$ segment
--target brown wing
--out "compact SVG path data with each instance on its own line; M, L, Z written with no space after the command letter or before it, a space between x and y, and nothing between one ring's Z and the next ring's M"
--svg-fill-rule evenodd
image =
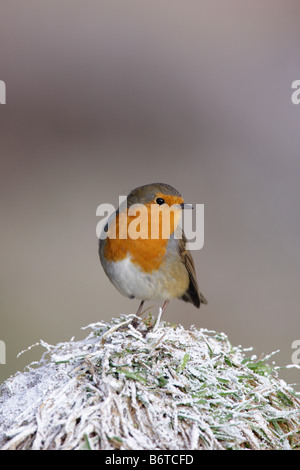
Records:
M186 237L182 231L182 239L178 239L179 245L179 249L182 261L186 268L189 275L189 286L187 290L181 298L185 301L193 303L194 307L200 308L201 303L206 304L208 303L205 297L201 293L198 286L195 268L194 262L190 251L186 249Z

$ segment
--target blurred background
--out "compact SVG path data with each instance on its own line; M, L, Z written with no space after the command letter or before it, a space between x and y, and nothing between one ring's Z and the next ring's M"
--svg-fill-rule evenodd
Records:
M0 339L6 343L6 365L0 365L0 382L40 356L43 348L37 347L17 359L17 353L41 339L53 344L88 335L80 328L88 324L136 311L139 302L122 297L105 276L98 258L96 207L103 202L117 204L119 194L125 195L136 186L159 181L174 185L187 202L205 204L205 240L203 250L193 252L200 288L210 303L199 310L181 301L173 301L165 313L165 320L225 332L233 345L252 346L257 357L280 349L274 359L278 365L291 364L292 342L300 339L299 319L300 257L299 237L300 229L300 106L291 104L292 82L300 77L300 4L298 0L250 0L152 1L2 0L0 22L0 79L5 81L7 90L6 105L0 105L0 260ZM290 369L280 375L290 383L300 383L300 370Z

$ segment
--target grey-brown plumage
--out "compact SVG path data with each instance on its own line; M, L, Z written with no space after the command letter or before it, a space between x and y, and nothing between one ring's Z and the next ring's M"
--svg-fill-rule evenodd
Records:
M191 254L186 248L186 238L183 231L182 238L178 244L181 257L184 264L189 275L189 286L187 290L181 298L185 301L193 303L194 307L200 308L201 303L207 304L207 300L199 290L196 274L194 262Z
M198 309L202 303L207 304L206 300L199 290L194 262L191 254L187 248L187 239L182 229L178 225L178 233L173 232L170 237L166 246L162 242L162 255L157 250L157 245L153 244L151 239L139 239L136 243L129 245L126 240L116 242L118 247L118 253L125 253L126 257L116 258L111 254L114 241L110 239L110 252L105 249L107 240L100 240L99 249L100 260L107 275L116 288L125 296L142 300L137 313L140 313L145 300L164 300L162 312L164 312L169 301L173 299L178 298L191 303ZM186 206L179 192L170 185L163 183L155 183L138 187L131 191L127 198L127 208L137 203L146 205L153 204L166 204L166 208L175 205L177 213ZM114 216L126 213L126 205L122 204ZM151 264L159 267L149 269L145 264L147 257ZM140 265L136 262L139 255Z

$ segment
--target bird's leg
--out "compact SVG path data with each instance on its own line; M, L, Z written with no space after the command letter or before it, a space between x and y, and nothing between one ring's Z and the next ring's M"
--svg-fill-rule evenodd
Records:
M154 332L157 329L163 314L168 306L169 300L166 300L163 305L162 308L159 309L159 313L157 319L155 323L156 324L152 326Z
M144 303L144 300L142 300L136 313L136 316L132 321L132 323L131 323L134 328L138 328L137 327L139 320L140 319L136 318L137 317L141 314Z
M160 317L162 317L162 316L166 309L169 303L169 300L166 300L163 305L161 315Z
M136 316L139 316L141 314L144 303L144 300L142 300L137 311Z

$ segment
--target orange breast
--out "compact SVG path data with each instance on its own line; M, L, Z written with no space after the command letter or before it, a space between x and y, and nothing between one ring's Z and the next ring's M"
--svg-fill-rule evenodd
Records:
M170 235L176 226L179 218L175 211L170 213L170 217L164 217L160 211L158 217L154 216L157 205L153 206L154 212L151 211L152 202L140 208L141 212L137 210L135 215L131 215L130 208L122 213L118 213L116 217L111 223L108 230L106 243L104 250L104 255L108 261L120 261L130 254L132 262L138 264L143 271L150 273L154 270L159 269L166 251ZM182 202L181 197L178 203Z

